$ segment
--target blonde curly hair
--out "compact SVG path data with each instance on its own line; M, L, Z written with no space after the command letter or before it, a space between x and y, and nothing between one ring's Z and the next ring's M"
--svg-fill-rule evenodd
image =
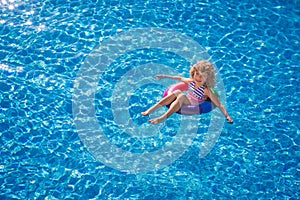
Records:
M190 77L193 78L196 71L200 72L204 75L206 79L206 83L205 83L208 88L214 88L215 86L215 81L216 77L215 72L216 72L215 68L212 63L203 60L198 62L194 65L193 65L190 71Z

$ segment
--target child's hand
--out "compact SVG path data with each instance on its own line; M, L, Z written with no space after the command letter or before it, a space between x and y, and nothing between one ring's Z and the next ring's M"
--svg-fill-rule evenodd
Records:
M165 78L165 76L161 74L157 75L156 74L156 79L160 80L164 78Z
M233 124L233 121L230 116L227 116L226 118L228 123L231 124Z

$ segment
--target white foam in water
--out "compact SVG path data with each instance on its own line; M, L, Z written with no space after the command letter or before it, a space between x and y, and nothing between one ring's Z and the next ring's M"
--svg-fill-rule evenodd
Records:
M4 64L0 64L0 70L10 72L10 73L17 72L18 73L19 72L23 72L24 70L25 69L21 66L17 66L19 67L14 68L8 65Z

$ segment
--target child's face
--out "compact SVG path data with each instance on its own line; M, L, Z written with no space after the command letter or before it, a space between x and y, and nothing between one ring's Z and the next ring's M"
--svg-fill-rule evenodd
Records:
M193 79L194 79L194 81L201 85L203 85L205 83L206 79L206 78L205 74L200 72L201 71L195 71Z

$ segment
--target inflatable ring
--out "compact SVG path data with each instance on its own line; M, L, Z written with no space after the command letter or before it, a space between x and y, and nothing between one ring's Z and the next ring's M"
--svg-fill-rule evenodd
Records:
M211 111L216 107L210 100L207 100L205 101L195 105L183 105L177 113L179 114L188 115L193 115L207 113ZM186 83L180 82L168 88L164 93L164 97L172 93L177 90L179 90L183 92L188 90L188 86ZM166 106L169 108L170 106L170 104Z

